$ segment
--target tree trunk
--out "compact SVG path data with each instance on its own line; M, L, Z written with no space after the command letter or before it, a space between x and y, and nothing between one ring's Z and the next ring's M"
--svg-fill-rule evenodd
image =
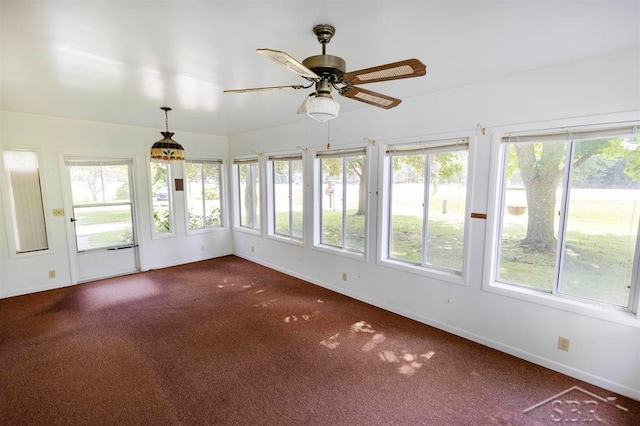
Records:
M537 159L533 144L514 145L526 193L528 213L528 220L526 237L522 240L521 244L526 245L538 250L555 250L557 243L554 230L554 224L557 210L556 205L556 191L563 174L566 145L559 143L543 145L544 151L540 151Z
M551 250L555 249L557 242L554 231L554 225L556 214L556 196L557 180L548 179L537 179L525 186L528 209L528 214L527 233L525 238L521 243L540 250Z

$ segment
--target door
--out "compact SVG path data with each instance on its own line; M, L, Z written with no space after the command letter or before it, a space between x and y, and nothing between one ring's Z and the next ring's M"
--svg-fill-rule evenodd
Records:
M77 278L79 282L135 272L139 270L135 221L135 210L132 184L133 180L132 160L103 161L74 159L66 159L65 163L68 171L72 206L71 228L75 242L75 250L77 269Z

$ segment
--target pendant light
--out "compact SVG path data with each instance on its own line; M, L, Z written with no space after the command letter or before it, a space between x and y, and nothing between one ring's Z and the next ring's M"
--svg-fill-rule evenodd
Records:
M308 116L320 122L326 122L337 117L340 109L340 104L331 97L331 90L332 86L330 81L326 79L323 79L316 83L316 91L315 96L308 96L305 102L305 108Z
M172 109L168 107L161 107L160 109L164 111L165 115L165 132L160 132L164 138L156 142L155 142L151 148L151 159L164 160L184 160L184 147L172 139L174 133L168 131L168 112Z

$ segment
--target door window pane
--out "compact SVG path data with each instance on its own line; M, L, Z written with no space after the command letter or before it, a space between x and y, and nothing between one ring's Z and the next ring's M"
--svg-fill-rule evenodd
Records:
M131 194L131 187L132 165L130 161L89 161L66 159L70 179L73 205L73 221L75 229L77 250L82 251L98 249L110 249L135 245L134 221L133 206Z
M77 250L80 251L130 245L134 243L132 214L130 205L115 205L113 206L74 206L73 210L74 214L77 245Z

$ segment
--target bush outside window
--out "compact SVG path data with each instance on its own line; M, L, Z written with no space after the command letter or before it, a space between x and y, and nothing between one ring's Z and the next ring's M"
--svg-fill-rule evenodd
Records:
M152 160L150 164L151 176L151 186L152 206L153 222L154 226L153 231L156 234L168 234L172 233L172 207L170 187L171 177L171 169L168 162L156 161Z
M203 230L221 227L223 225L222 220L222 160L187 160L185 163L186 202L187 206L187 230Z

